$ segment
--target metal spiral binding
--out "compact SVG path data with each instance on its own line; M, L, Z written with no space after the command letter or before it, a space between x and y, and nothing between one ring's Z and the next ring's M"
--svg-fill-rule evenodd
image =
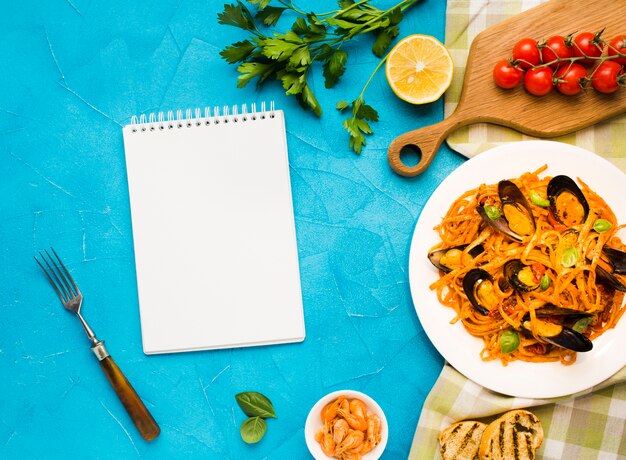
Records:
M238 105L218 107L220 106L200 108L181 110L145 114L131 117L130 126L133 133L159 130L188 128L221 124L247 122L261 120L275 117L274 101L270 101L268 111L265 102L261 102L261 109L257 111L256 103L252 103L248 111L248 104L242 104L240 109Z

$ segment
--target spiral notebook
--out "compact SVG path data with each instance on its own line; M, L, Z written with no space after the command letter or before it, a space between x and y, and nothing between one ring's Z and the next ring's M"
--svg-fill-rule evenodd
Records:
M284 119L283 112L263 104L257 112L254 103L248 111L247 106L171 112L134 117L123 131L130 201L143 349L148 354L249 346L302 341L305 335L303 311Z

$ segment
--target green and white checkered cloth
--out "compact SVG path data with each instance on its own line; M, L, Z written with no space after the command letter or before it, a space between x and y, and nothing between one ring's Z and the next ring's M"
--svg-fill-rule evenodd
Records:
M544 440L537 457L544 460L602 460L626 458L626 367L606 381L584 392L556 399L530 399L509 397L489 390L469 380L447 363L424 404L409 456L410 460L440 459L438 437L441 431L456 421L482 419L487 423L497 415L512 409L527 408L540 419L544 430Z
M438 436L443 429L456 421L480 419L487 422L506 411L517 408L528 408L540 418L544 429L544 441L538 453L538 458L546 460L626 459L626 368L592 389L570 396L553 399L527 399L510 397L490 391L469 380L446 363L439 378L426 400L420 417L410 453L409 460L440 459ZM482 30L508 17L539 4L542 0L447 0L446 44L450 50L455 64L455 75L451 86L445 96L445 113L448 117L454 110L460 97L464 70L471 41ZM598 153L626 172L626 115L556 139ZM451 147L469 158L498 144L532 138L507 128L485 124L476 124L456 131L446 140Z

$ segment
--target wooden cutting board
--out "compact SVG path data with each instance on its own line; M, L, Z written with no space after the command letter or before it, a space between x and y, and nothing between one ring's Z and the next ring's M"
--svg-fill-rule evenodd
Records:
M495 62L511 56L513 46L521 38L530 37L540 41L554 35L567 35L574 32L590 31L594 33L604 28L603 38L608 41L615 36L626 32L626 0L551 0L534 8L496 24L477 35L470 48L460 101L455 111L446 119L436 124L408 132L396 138L390 145L388 151L388 160L393 170L403 176L415 176L421 173L428 167L441 144L448 134L460 127L479 122L485 122L506 126L530 135L540 137L554 137L572 132L617 115L626 112L626 87L610 95L601 94L592 89L575 96L564 96L555 90L543 97L532 96L521 87L510 90L501 89L493 83L492 72ZM401 153L417 152L421 159L416 166L406 166L401 159Z

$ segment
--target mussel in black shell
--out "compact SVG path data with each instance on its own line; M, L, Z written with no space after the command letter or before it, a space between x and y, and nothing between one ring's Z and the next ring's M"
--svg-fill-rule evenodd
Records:
M495 219L490 218L482 204L477 207L477 211L484 221L498 231L515 240L521 241L526 237L534 233L536 226L530 205L521 191L512 181L507 180L499 181L498 188L498 192L501 203L501 213L499 217Z
M593 347L591 340L582 334L562 325L542 320L536 320L535 325L536 334L538 338L554 345L574 351L579 352L585 352L590 351ZM532 330L530 321L525 321L523 325L525 329Z
M463 279L463 289L471 304L477 311L483 315L488 315L490 311L497 308L499 300L494 290L494 278L486 271L478 267L467 272Z
M584 318L592 317L593 313L561 307L558 307L552 304L547 304L535 310L535 314L537 318L545 318L543 319L551 318L553 319L558 318L561 322L566 321L572 321ZM526 321L530 319L530 313L526 313L523 319Z
M570 177L563 175L557 175L551 179L547 187L547 194L550 205L549 207L552 214L558 222L568 227L579 225L585 222L589 213L589 205L584 195L576 183Z
M462 260L464 251L469 245L465 244L448 248L440 249L430 252L428 255L429 260L435 267L447 273L464 265ZM483 245L477 245L469 250L468 253L473 259L485 251Z
M602 250L602 253L596 269L596 280L608 287L619 291L626 292L626 287L625 283L626 279L626 253L616 249L605 246Z
M623 275L626 275L626 252L619 250L610 247L604 246L602 250L602 259L608 263L611 268L611 273Z
M504 277L511 287L512 286L515 290L528 292L536 289L539 285L540 280L536 280L535 275L530 265L526 265L518 259L513 259L506 263L503 268Z

